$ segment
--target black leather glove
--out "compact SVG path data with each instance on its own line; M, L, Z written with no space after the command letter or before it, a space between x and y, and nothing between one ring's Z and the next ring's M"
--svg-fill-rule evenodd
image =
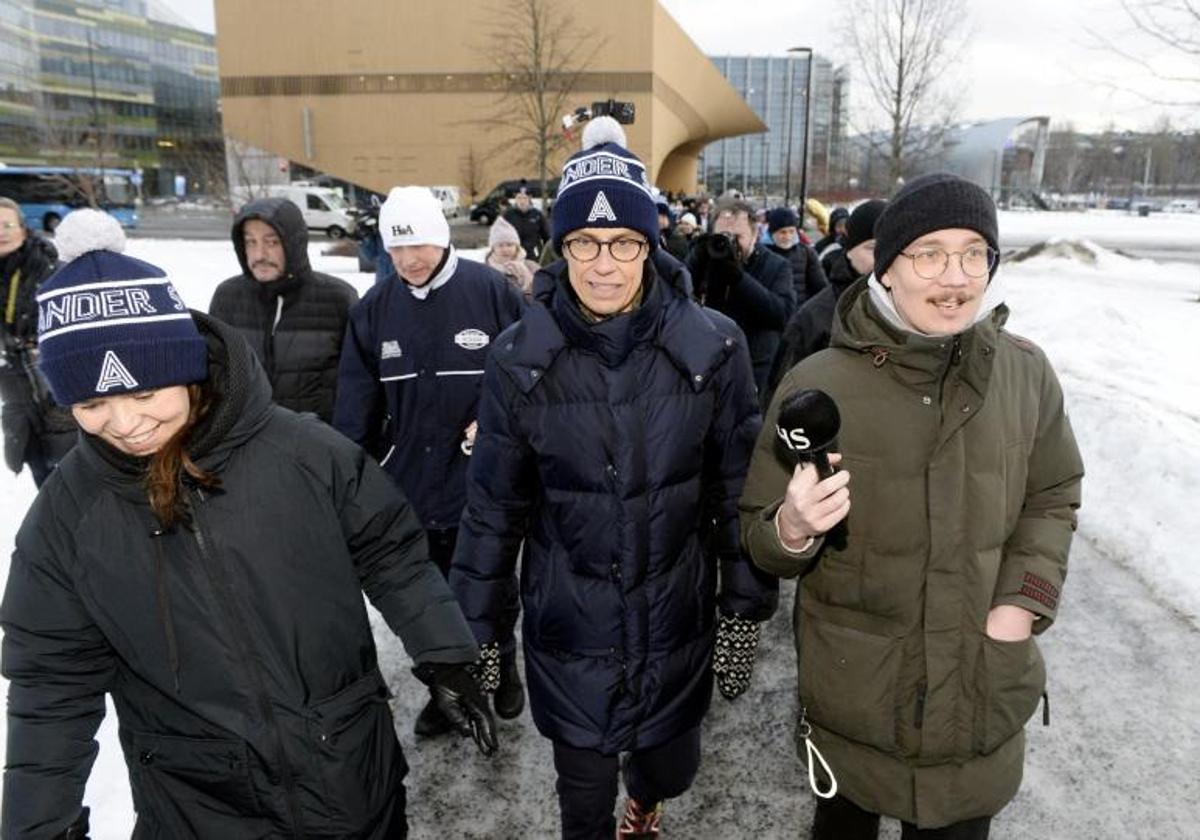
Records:
M713 663L713 669L720 692L728 700L733 700L740 696L749 686L760 636L760 627L758 623L735 616L719 615Z
M474 676L481 690L485 692L493 693L498 690L501 679L501 655L499 642L480 645L480 657L473 667Z
M494 719L489 705L471 672L471 667L465 664L423 663L413 669L414 674L429 687L438 707L461 735L472 737L480 751L489 757L497 751L498 745Z
M84 806L76 819L68 828L54 836L51 840L88 840L89 826L89 819L90 809Z

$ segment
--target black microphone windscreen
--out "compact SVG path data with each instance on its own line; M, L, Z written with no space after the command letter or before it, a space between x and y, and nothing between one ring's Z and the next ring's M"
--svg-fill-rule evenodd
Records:
M776 430L779 443L794 458L803 460L812 453L822 452L834 442L840 429L840 415L835 401L825 392L815 389L805 389L789 395L781 403Z

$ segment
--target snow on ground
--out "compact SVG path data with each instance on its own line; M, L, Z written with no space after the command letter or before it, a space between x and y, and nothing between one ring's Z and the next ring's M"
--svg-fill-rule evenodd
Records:
M1026 783L1015 803L998 818L994 835L1007 838L1194 837L1200 684L1186 661L1194 658L1200 623L1200 577L1190 561L1200 538L1194 500L1200 496L1200 384L1195 337L1200 331L1200 271L1196 266L1132 260L1100 250L1095 266L1047 255L1003 267L1013 313L1008 326L1043 346L1059 373L1087 469L1080 528L1060 624L1044 641L1055 695L1055 726L1031 727ZM668 806L665 836L790 837L804 835L812 808L791 743L795 667L789 634L790 585L778 616L767 626L754 685L736 705L716 699L705 727L704 762L695 789ZM376 615L373 620L384 673L396 691L398 731L413 770L408 780L413 837L553 837L557 824L549 746L534 730L527 714L501 726L502 755L485 762L466 743L444 740L416 745L410 728L425 694L408 673L407 656ZM127 252L165 268L190 306L205 309L217 282L239 270L228 243L134 239ZM112 713L100 732L101 753L87 790L96 840L128 837L133 815ZM1000 230L1094 238L1144 219L1109 213L1054 214L1052 228L1042 213L1004 213ZM0 474L0 574L6 573L12 538L35 491L29 477ZM1155 215L1139 235L1200 244L1200 217ZM363 292L373 281L349 258L323 257L315 244L309 249L315 269L343 277ZM899 836L894 824L885 825L884 837Z
M1120 243L1124 247L1178 246L1184 243L1192 243L1200 248L1200 213L1153 213L1144 217L1118 210L1087 210L1083 211L1001 211L999 215L1000 243L1003 249L1007 247L1006 239L1023 242L1056 237Z

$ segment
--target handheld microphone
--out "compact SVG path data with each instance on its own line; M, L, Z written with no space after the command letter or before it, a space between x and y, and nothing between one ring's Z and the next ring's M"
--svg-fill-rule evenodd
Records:
M825 392L815 389L805 389L789 395L781 404L776 427L776 442L777 452L786 465L792 468L799 464L814 463L821 481L834 474L835 469L829 462L828 454L836 445L836 438L840 428L840 415L835 401ZM847 544L847 519L842 519L825 536L826 544L843 551Z
M840 415L835 401L825 392L815 389L805 389L789 395L781 404L776 427L776 449L781 459L790 467L800 464L812 463L816 466L819 476L822 480L832 475L836 471L829 461L828 454L835 444L840 425Z

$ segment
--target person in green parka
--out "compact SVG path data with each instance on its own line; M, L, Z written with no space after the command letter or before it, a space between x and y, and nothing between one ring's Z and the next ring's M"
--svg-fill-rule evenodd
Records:
M1035 638L1055 622L1080 497L1083 468L1054 370L1038 346L1006 330L995 205L985 190L954 175L936 174L916 178L900 189L876 223L875 273L851 286L838 303L830 348L805 359L781 380L757 443L740 506L743 541L757 566L784 577L802 576L794 616L802 722L838 782L836 796L818 799L812 833L815 840L876 838L881 814L902 820L904 838L986 839L991 819L1015 796L1022 778L1025 722L1034 714L1046 688L1046 668ZM832 476L820 481L813 466L791 468L776 454L775 437L780 404L799 389L822 389L836 400L842 418Z

